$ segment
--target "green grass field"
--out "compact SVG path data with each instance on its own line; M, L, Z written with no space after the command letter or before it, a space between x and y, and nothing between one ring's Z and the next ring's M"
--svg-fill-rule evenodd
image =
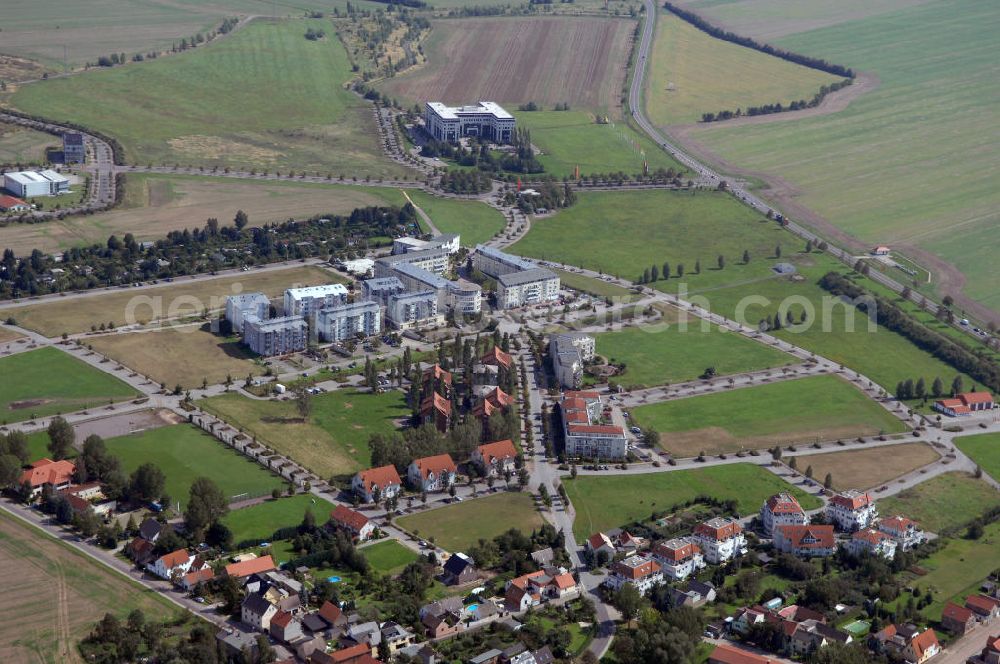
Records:
M166 476L166 490L175 506L178 501L183 509L189 496L189 489L195 479L202 476L212 478L227 497L248 493L252 495L269 494L273 488L283 489L286 483L253 461L226 447L210 435L191 425L179 424L149 430L135 434L112 438L106 441L108 451L119 458L126 473L130 473L141 464L149 462L157 465Z
M481 539L490 539L512 528L516 528L527 534L544 524L542 517L535 508L531 494L517 492L505 492L448 506L400 518L395 521L400 526L426 540L433 539L434 543L452 553L466 550Z
M902 423L847 382L837 377L828 375L795 379L708 395L642 406L631 410L632 417L639 424L660 431L662 447L679 456L694 456L703 450L708 454L771 446L776 443L807 442L904 431Z
M797 497L804 509L812 509L821 505L818 499L788 484L765 469L753 464L738 463L701 469L619 476L582 476L564 481L567 493L576 511L574 533L579 542L597 531L623 526L637 520L646 521L654 511L662 511L700 495L708 495L724 500L737 500L740 515L747 515L757 512L765 499L777 492L788 491Z
M776 41L776 45L876 74L880 84L838 113L794 121L727 128L721 127L696 132L695 137L734 165L780 176L796 188L796 200L865 242L919 247L952 263L967 277L964 293L996 310L1000 309L1000 273L994 267L1000 188L996 187L994 157L1000 144L989 113L981 112L997 100L995 86L983 86L994 68L992 27L1000 18L1000 5L969 0L937 0L893 11L816 30L817 20L805 20L798 29ZM746 6L730 8L716 4L707 10L730 25L744 21ZM851 16L850 9L833 14Z
M368 440L373 433L390 433L396 429L396 420L410 416L403 393L393 390L380 395L364 394L347 388L312 397L312 411L307 421L302 421L293 401L264 401L254 400L232 393L209 398L198 402L204 409L219 416L280 453L285 454L324 478L356 471L369 466L370 458Z
M955 445L981 467L983 471L996 480L1000 482L1000 434L993 433L960 437L955 439Z
M499 211L481 202L439 198L421 191L409 191L405 193L427 214L442 233L460 233L462 246L473 247L477 244L486 242L505 227L506 219Z
M664 329L657 326L645 326L596 335L597 353L615 363L624 362L627 370L614 379L621 384L628 386L651 386L697 379L709 366L714 367L720 376L777 367L791 363L793 358L770 347L734 334L721 332L714 326L707 332L701 330L700 321L690 321L687 330L683 332L675 323Z
M916 520L924 529L934 532L964 524L991 508L1000 505L1000 494L986 483L963 473L949 473L940 475L891 497L879 499L879 510L882 515L902 514Z
M223 523L231 529L235 542L252 539L268 541L276 530L299 525L302 521L306 510L311 509L318 525L325 524L334 507L332 503L309 494L300 494L292 496L285 496L275 500L269 499L263 502L228 513L223 519Z
M46 164L46 147L61 146L60 140L53 135L10 124L0 123L0 163L9 164Z
M546 173L558 177L573 176L576 166L582 176L597 173L622 172L632 175L642 173L643 161L647 161L650 170L667 169L684 170L682 166L647 137L623 122L597 124L595 114L581 111L514 112L519 127L530 129L532 143L542 151L538 158Z
M0 375L5 377L0 383L0 423L16 422L59 413L67 413L99 406L136 397L140 394L125 383L55 348L47 347L0 358Z
M403 169L382 157L368 104L342 86L352 76L346 51L325 20L294 20L279 22L258 20L226 39L183 54L144 63L40 82L20 88L11 100L14 107L51 118L76 121L120 139L129 161L139 163L230 165L273 170L306 169L313 171L380 176L403 173ZM308 28L324 28L330 36L311 42L302 36Z
M617 285L586 276L560 269L553 270L559 275L562 286L600 297L611 298L621 298L633 295L632 291Z
M705 112L714 112L780 102L786 105L793 101L812 98L821 86L838 81L838 77L805 67L712 37L672 14L665 12L659 17L645 93L645 100L650 119L658 125L697 122Z
M401 544L395 540L389 539L361 548L360 551L375 571L384 574L397 574L407 565L415 561L420 557L417 553Z

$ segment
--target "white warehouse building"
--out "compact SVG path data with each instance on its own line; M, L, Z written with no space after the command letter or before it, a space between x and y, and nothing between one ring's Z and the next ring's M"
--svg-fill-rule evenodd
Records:
M478 136L489 139L497 143L511 143L517 121L504 109L493 101L480 101L475 104L457 107L451 107L439 102L426 102L424 119L426 130L436 140L448 142L456 142L463 136Z
M43 196L53 196L69 192L69 179L55 171L47 169L40 171L24 171L4 173L4 182L3 187L17 197L24 198Z

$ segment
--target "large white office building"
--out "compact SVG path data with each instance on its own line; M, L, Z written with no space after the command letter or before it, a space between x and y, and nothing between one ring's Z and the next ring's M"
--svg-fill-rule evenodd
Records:
M362 336L378 335L381 331L381 308L377 302L369 301L358 301L353 303L336 305L320 309L316 315L316 332L321 339L332 342L339 342Z
M6 172L3 177L3 187L17 197L24 198L43 196L51 196L68 193L70 188L68 179L55 171L47 169L38 172L32 171Z
M284 294L284 315L289 316L299 315L308 318L317 311L323 308L338 305L346 301L347 295L347 288L342 284L327 284L323 285L287 289Z
M495 102L481 101L475 104L457 107L451 107L439 102L426 102L424 119L426 131L437 141L454 142L465 136L478 136L500 143L508 143L512 141L516 124L515 118Z

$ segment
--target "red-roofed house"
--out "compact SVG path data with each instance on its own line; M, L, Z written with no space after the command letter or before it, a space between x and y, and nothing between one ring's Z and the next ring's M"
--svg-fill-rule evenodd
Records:
M942 612L942 626L944 630L954 635L961 636L972 630L977 626L977 622L975 614L968 608L949 602L945 606Z
M941 650L936 634L932 628L928 629L912 638L905 646L902 651L905 660L911 664L921 664L939 653Z
M179 549L170 553L163 555L147 565L147 570L162 579L170 580L176 577L178 578L186 574L192 565L193 559L186 549Z
M401 488L401 481L395 467L390 465L368 469L357 473L352 480L352 489L364 502L374 502L377 495L381 499L396 497Z
M303 636L302 624L290 611L280 610L270 619L269 632L272 637L280 641L288 643L300 638Z
M773 536L775 527L786 525L804 525L808 523L808 518L795 497L788 493L780 493L771 496L763 503L760 514L761 529L766 536Z
M878 524L878 529L882 532L891 537L897 542L897 547L904 551L910 550L923 542L925 538L924 532L919 529L919 525L915 522L903 516L896 515L891 517L881 519Z
M823 557L833 555L836 547L833 526L827 525L799 525L795 526L779 526L775 528L773 538L774 547L780 551L804 557Z
M867 491L848 490L835 495L829 500L826 511L828 520L841 530L847 532L853 532L874 526L878 515L874 499Z
M693 538L700 548L706 561L711 564L722 564L747 552L746 541L742 526L734 519L726 517L716 517L696 526L693 533Z
M506 584L505 605L508 611L522 611L539 604L547 599L557 599L578 592L578 586L571 573L563 572L559 569L549 569L532 572L513 579Z
M757 655L736 647L724 644L720 644L713 650L708 659L708 664L771 664L776 661L764 656Z
M486 477L493 477L502 476L508 472L513 473L516 469L517 451L511 439L504 440L487 443L479 446L473 451L471 459L474 464L479 467Z
M21 212L28 211L32 208L30 205L21 199L13 196L3 195L0 198L0 211L13 212Z
M488 420L494 413L502 411L514 402L514 398L506 393L498 387L495 387L481 398L481 399L474 407L472 411L473 415L481 419Z
M187 592L191 592L200 583L204 583L213 579L215 575L213 570L208 566L196 571L190 571L182 576L179 583L182 588Z
M635 555L613 564L604 584L615 591L627 584L633 585L641 594L645 595L664 580L660 564L655 560L646 556Z
M985 623L990 622L1000 616L1000 600L995 599L984 595L971 595L966 598L965 608L969 609L975 614L978 621Z
M432 390L427 389L430 383L438 393L444 396L449 396L452 384L452 374L442 368L439 364L435 364L422 372L422 385L425 389L424 394Z
M507 370L511 369L512 363L511 355L502 350L499 346L494 346L479 359L481 364L500 367Z
M990 393L983 391L958 394L954 398L939 399L933 405L934 409L950 417L967 416L974 412L994 409L996 405L993 397Z
M226 575L237 578L241 578L259 573L271 571L276 569L273 558L269 555L264 556L240 562L228 564L225 568Z
M424 424L434 424L437 429L442 433L447 432L451 418L452 408L450 400L436 393L433 393L421 402L419 410L421 422Z
M675 538L665 541L657 542L651 549L652 555L660 565L665 575L676 580L682 580L695 573L706 566L700 548L695 542L685 538Z
M413 460L408 468L407 474L409 483L415 490L428 492L446 490L454 483L457 470L456 464L448 453Z
M612 559L616 553L616 549L610 537L600 531L590 536L585 543L585 550L592 553L595 558L602 552L606 555L608 560Z
M337 605L329 601L325 601L318 611L319 616L331 627L340 627L347 624L347 617Z
M330 524L334 527L347 531L355 538L359 541L364 541L370 538L376 529L375 524L363 514L357 511L343 505L339 505L330 513Z
M874 556L879 556L890 560L894 558L897 546L895 540L879 530L872 528L867 528L853 533L851 540L846 543L845 547L852 555L859 556L866 552Z
M72 481L75 467L72 462L65 460L54 461L44 458L33 463L22 474L19 481L20 485L29 484L32 497L40 493L45 485L54 491L69 487Z
M967 660L967 664L1000 664L1000 635L988 637L986 645L978 656L971 657Z

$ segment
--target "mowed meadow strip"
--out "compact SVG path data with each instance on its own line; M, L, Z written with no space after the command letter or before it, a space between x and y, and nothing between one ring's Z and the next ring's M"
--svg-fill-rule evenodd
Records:
M414 103L436 100L451 104L463 104L485 99L515 106L532 101L546 107L565 102L574 107L610 112L619 108L626 63L636 23L632 20L584 17L507 17L460 19L436 21L425 47L428 61L424 67L388 80L378 86L386 94Z

